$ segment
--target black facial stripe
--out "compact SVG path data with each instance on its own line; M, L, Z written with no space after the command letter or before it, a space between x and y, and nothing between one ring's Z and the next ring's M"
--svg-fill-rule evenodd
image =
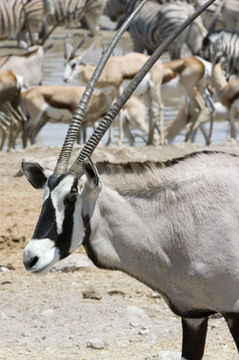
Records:
M55 210L53 206L52 201L50 197L48 197L44 202L42 208L41 213L39 218L33 235L33 239L36 239L49 238L54 241L58 240L57 239L56 223ZM51 233L51 237L49 236Z
M71 202L65 202L65 210L63 226L63 231L58 237L56 242L56 246L58 247L60 253L60 257L61 259L69 255L69 250L71 245L71 241L73 232L73 227L74 223L73 216L75 208L75 204L76 200Z
M64 220L62 226L62 233L60 234L57 233L56 217L55 209L52 202L51 195L48 196L44 202L42 208L40 216L33 235L33 239L43 239L47 238L55 242L55 246L59 249L60 257L61 259L69 255L69 249L70 249L73 230L73 216L75 208L75 201L68 201L65 198L64 205ZM66 175L61 175L59 178L53 175L48 178L48 187L50 194L58 185ZM75 178L72 185L71 190L76 190L78 185L78 180L79 179Z

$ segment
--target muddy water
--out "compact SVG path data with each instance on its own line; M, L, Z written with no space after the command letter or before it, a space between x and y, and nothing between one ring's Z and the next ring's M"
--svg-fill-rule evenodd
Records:
M64 61L63 57L64 39L65 35L73 36L72 40L75 45L81 39L76 35L81 35L83 34L82 30L67 30L60 28L55 33L52 39L54 44L53 48L46 53L44 65L44 73L43 84L63 84ZM85 53L85 61L95 65L100 57L102 50L113 36L113 31L100 31L95 39L89 37L83 47L84 51L91 45L91 50ZM40 133L39 140L41 144L53 146L61 145L65 135L67 127L65 124L55 124L49 123L44 127ZM165 102L165 122L166 124L175 117L184 99L183 91L181 96L174 99L173 103ZM214 125L212 144L216 144L222 142L227 138L228 130L228 123L219 123ZM114 53L116 55L125 53L132 50L132 43L129 36L126 34L119 43ZM136 144L141 145L144 143L139 130L135 129L134 134L139 135L136 139ZM114 125L113 138L113 143L116 144L118 137L118 129L116 122ZM198 143L204 144L204 140L200 132L198 133L195 140ZM175 142L180 142L184 140L185 134L183 133L175 139ZM82 85L76 80L68 83L68 85ZM161 59L163 61L167 61L168 57L166 53ZM128 144L127 139L124 139L124 145ZM93 131L89 128L88 135ZM105 137L104 142L108 139Z

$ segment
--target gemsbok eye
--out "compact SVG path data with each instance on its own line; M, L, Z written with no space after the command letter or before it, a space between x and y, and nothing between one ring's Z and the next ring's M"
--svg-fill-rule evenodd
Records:
M76 200L77 194L77 190L73 190L66 196L66 200L70 202L72 202Z
M76 63L72 63L72 65L71 66L73 70L76 68Z

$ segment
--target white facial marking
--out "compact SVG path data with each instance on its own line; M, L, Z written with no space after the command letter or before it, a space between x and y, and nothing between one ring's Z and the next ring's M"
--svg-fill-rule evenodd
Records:
M41 273L46 272L52 268L53 264L59 260L60 258L59 251L55 246L55 242L47 238L45 239L39 239L41 240L32 239L27 245L24 250L23 256L24 260L25 261L29 260L37 256L38 260L36 263L31 269L32 272L37 272Z
M72 175L68 175L59 183L51 193L51 197L52 201L55 211L56 219L57 231L58 235L62 233L63 229L63 225L64 217L65 213L64 212L65 208L64 203L65 196L69 193L74 182L74 178Z
M84 232L85 234L84 227L84 226L81 214L82 210L82 200L80 197L76 203L76 206L74 214L73 231L72 235L71 244L69 251L71 253L77 249L82 243L84 238Z
M49 197L50 193L50 191L48 187L46 186L45 186L43 194L43 199L44 201Z

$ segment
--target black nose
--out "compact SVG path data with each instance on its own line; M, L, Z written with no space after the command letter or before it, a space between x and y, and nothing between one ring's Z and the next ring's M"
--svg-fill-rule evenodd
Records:
M24 265L27 270L29 270L38 262L39 258L37 256L33 256L35 257L32 257L29 259L23 261Z

